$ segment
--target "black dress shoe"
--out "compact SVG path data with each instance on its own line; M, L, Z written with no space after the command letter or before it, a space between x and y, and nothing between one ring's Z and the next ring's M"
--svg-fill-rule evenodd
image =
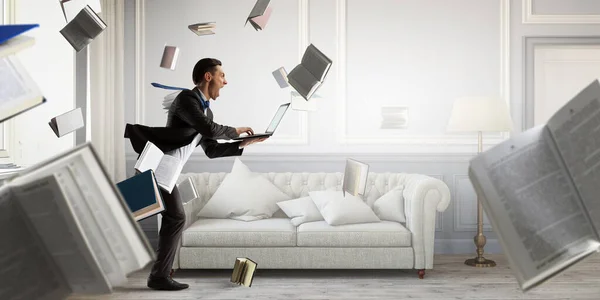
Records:
M150 275L147 282L147 286L150 288L157 290L166 290L173 291L186 289L190 286L187 284L180 283L172 279L170 276L166 277L157 277Z

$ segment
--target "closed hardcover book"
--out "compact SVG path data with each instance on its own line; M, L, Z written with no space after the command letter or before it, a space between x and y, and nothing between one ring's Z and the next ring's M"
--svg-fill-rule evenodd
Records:
M138 221L157 214L165 210L164 204L154 174L151 169L120 182L117 185L136 221Z

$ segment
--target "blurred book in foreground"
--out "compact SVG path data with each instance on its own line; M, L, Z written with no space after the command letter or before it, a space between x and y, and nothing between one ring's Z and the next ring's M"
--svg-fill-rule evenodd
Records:
M104 22L88 4L62 29L59 31L63 36L71 45L74 49L78 52L85 48L89 44L99 35L104 31L107 26Z
M527 291L554 277L600 249L600 201L598 201L600 176L600 82L596 79L551 116L547 123L518 134L478 155L470 161L468 174L505 254L522 290Z
M35 39L21 34L31 29L39 27L37 24L16 24L14 25L0 25L0 87L0 122L7 120L39 105L46 101L39 88L22 65L16 55L21 50L31 47L35 44Z
M26 169L8 180L0 189L0 251L4 260L0 269L0 281L4 282L0 291L0 299L63 299L72 294L87 295L108 294L116 287L127 283L127 275L141 269L154 260L154 253L141 229L135 221L116 187L109 177L90 143L86 143Z
M203 23L198 23L189 25L188 28L189 29L198 36L209 35L215 34L216 24L215 22L207 22Z
M235 284L242 285L247 287L251 287L257 266L255 262L248 258L236 258L235 262L234 267L230 281Z

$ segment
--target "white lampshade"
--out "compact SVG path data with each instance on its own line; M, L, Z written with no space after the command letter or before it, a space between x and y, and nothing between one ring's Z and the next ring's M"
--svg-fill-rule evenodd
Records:
M512 122L507 104L502 99L487 97L462 97L455 100L447 128L448 131L482 131L503 132L512 130Z

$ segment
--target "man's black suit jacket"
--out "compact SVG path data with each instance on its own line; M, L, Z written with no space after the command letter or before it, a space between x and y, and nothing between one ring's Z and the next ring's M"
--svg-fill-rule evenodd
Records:
M136 124L126 124L125 133L124 137L129 139L136 153L140 154L148 141L154 144L164 152L170 151L189 144L197 134L201 134L202 137L199 143L202 147L206 155L210 158L229 156L238 156L242 154L243 149L239 149L240 142L228 143L218 143L215 139L229 139L239 137L235 128L214 123L212 111L208 108L205 115L202 107L199 89L195 88L191 90L183 90L172 103L168 111L167 122L166 127L152 127Z

